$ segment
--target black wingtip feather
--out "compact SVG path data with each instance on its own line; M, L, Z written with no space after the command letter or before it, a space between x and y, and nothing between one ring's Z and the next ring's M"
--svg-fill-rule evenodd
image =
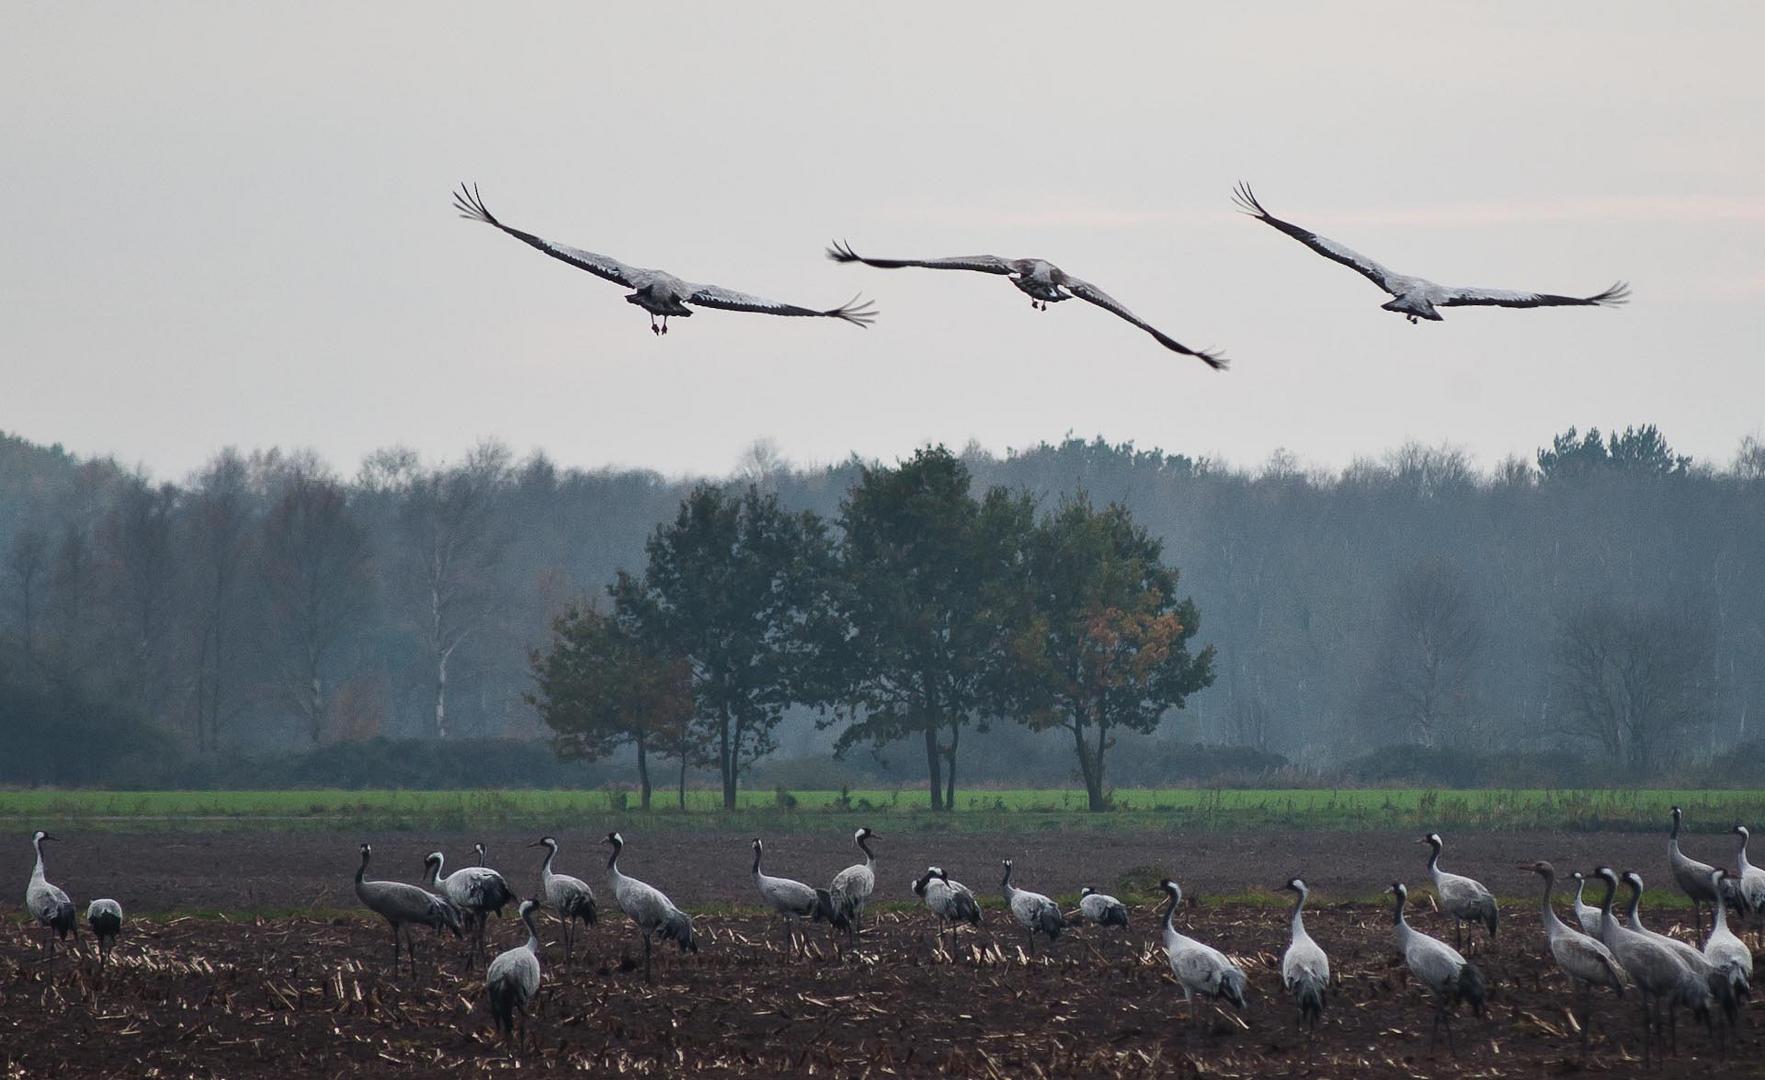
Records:
M463 182L454 194L454 206L462 217L483 222L500 228L501 224L486 208L478 192L477 185Z
M1269 216L1255 196L1248 183L1240 180L1235 186L1233 192L1234 201L1241 212L1260 218Z
M865 301L860 303L863 294L856 294L852 299L840 307L822 312L823 315L839 318L860 327L867 327L876 319L876 310L874 301Z
M859 262L861 257L856 254L846 241L834 241L825 253L830 260L841 263Z

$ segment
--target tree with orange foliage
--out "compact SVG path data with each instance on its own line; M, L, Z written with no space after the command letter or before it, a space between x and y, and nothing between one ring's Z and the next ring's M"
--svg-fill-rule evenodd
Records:
M1107 809L1104 759L1118 729L1149 733L1190 694L1213 683L1213 646L1192 654L1188 644L1198 630L1199 616L1192 601L1177 595L1178 571L1162 563L1162 543L1133 521L1126 508L1113 504L1099 511L1081 493L1039 523L1029 546L1027 594L1012 647L1013 663L1002 665L999 692L1034 730L1062 729L1070 732L1092 811Z

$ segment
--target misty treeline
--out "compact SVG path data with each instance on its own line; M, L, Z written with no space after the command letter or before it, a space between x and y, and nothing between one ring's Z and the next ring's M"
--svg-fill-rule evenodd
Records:
M971 447L956 455L977 520L996 502L1027 515L1032 535L1074 506L1100 518L1121 508L1200 614L1188 656L1210 649L1212 685L1194 689L1149 732L1116 731L1107 783L1159 783L1207 745L1243 747L1314 769L1370 754L1558 756L1589 783L1654 776L1725 757L1755 738L1765 680L1765 447L1748 438L1730 462L1691 463L1648 426L1606 434L1569 429L1526 459L1481 470L1454 448L1409 445L1338 471L1311 470L1284 451L1249 471L1181 455L1074 439L995 457ZM308 453L224 451L177 483L0 435L0 781L105 782L157 763L280 753L369 739L547 739L533 664L570 611L654 642L661 616L632 617L643 606L666 607L653 549L688 510L696 484L641 471L575 471L489 443L442 464L396 449L375 453L349 476ZM792 768L843 751L843 768L952 790L944 748L958 744L966 784L1085 778L1050 686L938 687L936 702L904 696L902 660L850 654L834 665L779 653L786 699L754 705L773 727L723 756L683 748L694 779L751 769L777 777L825 775ZM878 510L868 554L847 530L865 478L895 475L897 464L793 468L759 444L728 482L710 487L724 511L758 499L810 532L852 595L800 609L840 615L815 631L889 624L900 612L859 610L858 603L921 605L920 579L957 591L974 584L967 567L903 566L895 510ZM971 643L963 626L938 626L915 645L910 621L894 629L900 648L939 646L952 668L1041 637L1043 654L994 667L1031 671L1055 649L1033 606L1013 609L1012 634ZM675 645L698 724L707 708L705 658ZM711 604L716 584L692 586Z

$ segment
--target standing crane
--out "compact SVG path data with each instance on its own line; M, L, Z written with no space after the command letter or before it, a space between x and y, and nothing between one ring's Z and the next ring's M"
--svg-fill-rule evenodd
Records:
M1671 936L1648 929L1641 921L1639 908L1644 886L1643 880L1635 870L1626 870L1621 879L1631 890L1626 917L1627 928L1658 941L1673 951L1692 973L1696 982L1702 984L1703 990L1688 988L1680 993L1681 1001L1696 1012L1701 1002L1704 1006L1704 1017L1708 1016L1708 998L1713 997L1721 1006L1731 1025L1738 1015L1738 1005L1732 984L1720 974L1705 953L1692 945ZM1713 906L1724 902L1721 887L1723 871L1713 867L1711 874L1715 886Z
M573 957L574 925L579 920L587 926L593 926L598 918L596 899L591 887L579 878L554 872L552 867L559 845L554 837L548 835L528 846L546 847L547 851L541 869L541 890L545 905L550 905L563 927L566 946L566 963Z
M1455 921L1455 945L1467 947L1461 936L1466 922L1482 924L1492 940L1498 927L1499 911L1495 898L1488 888L1474 879L1442 870L1438 864L1444 845L1439 833L1430 833L1420 841L1431 847L1428 869L1441 906Z
M1329 962L1326 954L1307 933L1303 920L1303 909L1308 899L1309 891L1303 880L1297 877L1289 880L1283 888L1297 894L1290 920L1290 940L1282 958L1281 974L1284 988L1292 995L1300 1011L1300 1023L1308 1024L1315 1031L1325 1007L1330 978Z
M413 980L416 975L414 936L409 928L418 925L431 926L437 933L446 928L459 938L462 934L462 915L448 900L415 885L400 882L368 880L365 875L373 851L367 842L360 845L361 862L355 877L355 892L364 905L387 920L394 935L393 971L396 977L401 934L407 944Z
M1765 870L1750 864L1747 855L1747 847L1750 833L1744 825L1736 824L1732 831L1739 837L1739 845L1736 857L1736 866L1731 883L1734 887L1735 913L1744 922L1747 915L1751 914L1756 936L1765 944Z
M1002 895L1013 917L1025 931L1031 956L1035 954L1035 933L1040 932L1047 936L1051 944L1056 941L1065 925L1065 921L1059 907L1048 897L1039 893L1018 889L1011 885L1013 862L1007 859L1002 862L1004 872L1000 887Z
M832 880L829 891L836 909L847 922L847 932L850 937L860 932L863 909L875 889L874 856L868 845L869 840L877 836L869 827L860 827L854 834L854 841L865 857L865 862L848 867L838 872Z
M1225 999L1242 1011L1246 1006L1244 972L1219 950L1178 932L1174 926L1174 912L1181 900L1181 889L1174 880L1166 879L1159 884L1169 899L1162 916L1162 940L1171 970L1183 991L1185 1004L1196 1022L1201 1022L1201 1015L1194 1005L1193 997L1196 992L1215 999Z
M624 842L619 832L611 832L605 840L613 847L607 866L609 879L616 904L640 929L644 944L644 964L646 980L651 977L652 937L659 935L665 940L675 941L682 952L699 952L691 918L675 907L665 894L644 882L625 876L617 866Z
M912 884L912 890L939 919L939 938L941 939L946 929L950 931L953 943L956 923L967 922L976 927L981 924L982 916L978 903L971 890L960 882L952 881L944 869L936 866L928 866L924 874Z
M826 921L838 929L846 927L846 920L837 907L829 891L818 889L800 881L766 875L762 870L763 842L757 836L752 842L754 857L752 873L756 887L762 898L780 917L784 926L788 955L797 952L796 922L806 918L812 922Z
M53 965L56 941L65 941L70 933L78 943L75 907L63 890L45 879L44 842L58 842L56 838L39 829L34 833L32 842L36 858L25 896L25 906L30 915L45 928L49 964Z
M1612 910L1619 877L1611 867L1600 866L1594 872L1607 885L1601 906L1602 913L1600 939L1613 954L1636 985L1642 1002L1645 1066L1652 1048L1658 1056L1668 1039L1669 1030L1676 1050L1676 1009L1684 1003L1707 1021L1709 1014L1709 988L1699 981L1694 971L1674 950L1657 938L1620 925ZM1663 1011L1668 1030L1663 1030Z
M537 899L525 899L519 904L518 913L528 931L528 939L524 944L500 953L487 966L486 987L490 1008L497 1026L507 1040L513 1037L514 1013L521 1013L523 1036L526 1030L527 1008L538 991L541 980L541 968L538 954L540 946L535 916L540 904Z
M87 910L86 919L97 943L102 967L105 962L119 935L123 922L123 910L116 900L108 898L91 900Z
M485 940L488 916L492 911L500 915L506 905L515 901L516 897L500 873L483 865L465 867L444 876L444 854L434 850L425 859L429 886L438 890L457 908L473 931L473 939L467 948L463 970L470 971L476 958L488 954Z
M1128 926L1128 910L1125 904L1112 895L1104 894L1087 885L1081 887L1079 911L1084 920L1098 927L1118 926L1124 928Z
M1455 949L1438 939L1415 930L1408 924L1404 914L1408 888L1401 882L1397 882L1385 890L1395 897L1394 923L1396 944L1410 972L1436 996L1436 1011L1430 1035L1431 1044L1438 1036L1439 1031L1444 1025L1450 1054L1457 1057L1452 1026L1453 1017L1460 1002L1469 1002L1475 1016L1482 1016L1486 997L1486 984L1481 972Z
M1576 883L1576 890L1572 903L1577 922L1583 933L1597 938L1600 932L1601 910L1596 906L1584 902L1585 876L1580 870L1575 870L1570 875Z
M1597 940L1570 928L1559 919L1551 904L1555 873L1553 864L1543 860L1528 864L1521 864L1520 869L1532 871L1543 878L1542 917L1549 947L1558 967L1573 981L1578 1005L1582 1053L1586 1055L1591 1024L1592 991L1595 986L1610 986L1621 999L1626 979L1622 967L1609 948Z
M1725 890L1720 885L1726 871L1719 869L1712 872L1717 896L1713 926L1701 953L1730 989L1723 1003L1731 1026L1737 1021L1740 998L1750 998L1750 985L1754 964L1751 949L1727 927Z
M1715 867L1691 858L1682 851L1678 840L1682 822L1683 810L1675 804L1670 809L1672 824L1668 844L1669 865L1674 882L1694 903L1694 929L1699 935L1703 932L1702 913L1705 904L1714 904L1716 894L1712 891L1710 873Z

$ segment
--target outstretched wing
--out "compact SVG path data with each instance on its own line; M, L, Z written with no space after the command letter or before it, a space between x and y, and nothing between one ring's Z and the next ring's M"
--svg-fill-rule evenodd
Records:
M1556 306L1620 306L1628 302L1629 286L1620 280L1601 293L1585 297L1576 297L1528 292L1471 288L1450 288L1445 299L1435 301L1436 306L1497 306L1522 308Z
M1234 201L1242 211L1292 237L1324 257L1356 270L1389 294L1398 295L1390 283L1395 274L1377 262L1343 245L1268 214L1246 183L1241 182L1234 188Z
M485 207L475 185L469 188L463 182L458 192L454 192L454 205L462 217L487 223L555 258L607 280L632 288L638 287L650 278L654 272L627 265L611 257L553 242L501 223Z
M909 267L939 269L964 270L1003 275L1009 275L1015 271L1009 260L989 255L963 256L924 260L883 259L864 257L857 254L845 242L836 242L826 250L830 260L843 263L858 262L877 268L904 268Z
M1123 305L1090 283L1069 276L1062 282L1072 295L1109 311L1148 333L1168 349L1186 355L1197 357L1216 370L1222 370L1228 367L1228 361L1220 354L1209 351L1198 351L1185 346L1139 318Z
M868 326L875 318L874 302L860 302L857 296L846 304L833 309L819 310L789 304L710 285L694 285L692 293L685 298L685 303L704 307L785 316L838 318L861 327Z

